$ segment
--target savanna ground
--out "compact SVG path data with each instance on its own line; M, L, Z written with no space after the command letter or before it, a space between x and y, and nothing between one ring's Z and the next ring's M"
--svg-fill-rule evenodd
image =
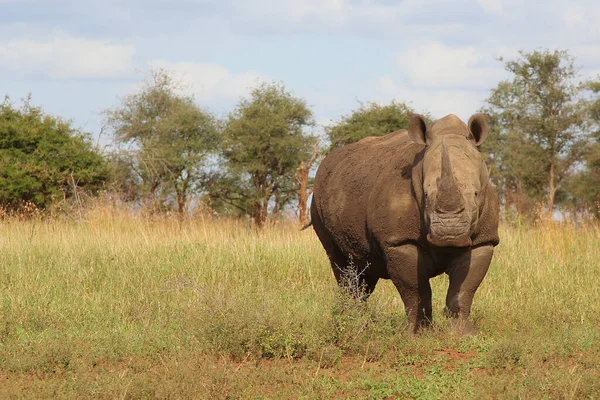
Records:
M389 281L382 281L366 305L352 301L337 290L326 256L312 230L300 232L295 226L282 224L258 232L241 223L197 219L181 225L171 220L150 221L100 210L79 221L21 221L10 219L0 222L0 398L415 398L600 398L600 229L594 226L551 225L532 227L501 226L501 241L488 274L475 299L472 316L479 335L473 338L459 338L449 332L442 312L447 279L444 275L432 280L434 295L434 329L413 338L405 332L406 320L399 295Z

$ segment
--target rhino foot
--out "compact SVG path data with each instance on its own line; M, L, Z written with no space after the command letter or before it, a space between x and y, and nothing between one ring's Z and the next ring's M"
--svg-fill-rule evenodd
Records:
M478 333L473 326L470 321L464 319L456 318L451 318L449 322L449 326L451 331L460 336L474 336Z

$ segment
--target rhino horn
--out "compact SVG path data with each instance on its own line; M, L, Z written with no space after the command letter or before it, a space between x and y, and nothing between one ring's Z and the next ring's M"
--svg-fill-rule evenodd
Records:
M445 138L443 138L441 147L442 147L441 151L442 155L441 174L441 179L450 179L454 180L452 171L452 167L450 158L447 147Z
M443 212L461 212L464 208L464 202L453 175L451 162L445 139L442 140L442 151L441 176L437 183L437 210Z

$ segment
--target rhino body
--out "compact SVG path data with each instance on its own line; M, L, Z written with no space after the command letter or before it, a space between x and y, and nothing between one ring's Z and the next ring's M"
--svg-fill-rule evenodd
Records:
M487 169L477 148L487 136L487 126L484 115L476 114L466 124L454 115L446 116L427 127L422 117L411 114L408 130L400 130L381 137L371 137L332 151L322 162L316 174L311 211L312 224L328 256L338 284L343 285L353 282L363 288L366 297L372 292L379 279L391 279L402 297L409 323L409 330L415 332L430 323L432 315L430 278L446 272L450 276L445 312L452 319L452 324L462 333L473 333L473 328L468 319L473 298L489 267L495 246L499 243L498 232L499 211L497 197L489 182ZM355 279L344 279L351 274Z

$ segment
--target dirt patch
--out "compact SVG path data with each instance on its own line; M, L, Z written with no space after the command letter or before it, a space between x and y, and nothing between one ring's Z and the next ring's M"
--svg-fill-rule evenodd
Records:
M457 369L474 358L475 352L462 353L451 349L443 349L411 364L401 364L383 361L372 362L363 356L343 356L332 366L322 368L316 360L302 359L263 359L251 357L241 360L232 360L227 357L161 354L151 358L141 357L129 357L118 360L99 359L88 363L80 363L75 370L56 373L20 373L0 372L0 397L9 397L21 392L24 396L65 397L76 394L84 397L111 398L123 396L138 397L181 397L207 395L213 398L227 398L227 396L289 398L297 397L298 393L315 398L347 398L394 390L405 390L396 386L425 376L429 368L438 364L445 372ZM408 379L397 379L403 376Z
M475 351L460 352L455 349L441 349L443 350L438 350L434 352L434 358L438 358L441 359L445 358L450 362L460 362L467 363L471 361L476 355Z

